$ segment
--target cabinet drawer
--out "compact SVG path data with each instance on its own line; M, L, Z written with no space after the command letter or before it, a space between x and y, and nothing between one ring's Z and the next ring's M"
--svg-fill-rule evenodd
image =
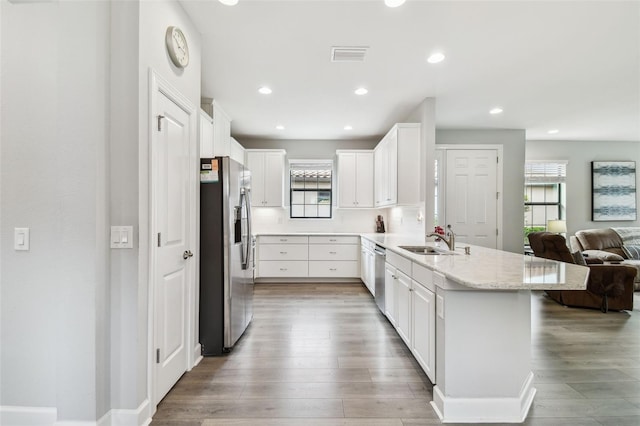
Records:
M308 277L308 261L259 261L259 277Z
M435 285L433 281L433 271L419 264L413 263L412 266L412 278L418 283L430 291L435 292Z
M309 244L359 244L359 236L309 236Z
M258 260L308 260L308 251L307 246L303 246L296 244L260 244L259 247Z
M281 235L271 235L267 236L259 236L259 244L308 244L308 236L303 236Z
M393 251L387 250L386 253L386 262L392 265L397 268L403 272L407 275L411 275L412 269L412 261L401 256Z
M309 245L309 260L322 260L351 261L357 261L359 258L359 245L340 245L318 244L313 245Z
M309 277L325 277L354 278L359 278L359 265L358 261L309 261Z

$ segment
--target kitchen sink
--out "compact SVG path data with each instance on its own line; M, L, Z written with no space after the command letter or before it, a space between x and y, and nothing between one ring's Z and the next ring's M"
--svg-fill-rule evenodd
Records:
M397 246L400 248L416 254L427 255L450 255L454 253L450 251L441 250L433 247L434 246Z

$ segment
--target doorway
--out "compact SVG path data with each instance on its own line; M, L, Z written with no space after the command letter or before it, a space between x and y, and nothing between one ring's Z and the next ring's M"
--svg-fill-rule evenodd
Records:
M445 219L439 222L441 226L451 225L458 242L498 249L502 248L502 146L449 145L437 147L436 166L439 175L437 179L438 185L436 193L441 194L438 198L437 216Z
M194 347L193 336L195 300L195 241L194 224L196 217L195 177L196 153L196 110L188 100L157 74L151 71L150 112L151 119L150 182L151 197L150 208L150 291L149 295L150 325L150 393L154 408L190 366Z

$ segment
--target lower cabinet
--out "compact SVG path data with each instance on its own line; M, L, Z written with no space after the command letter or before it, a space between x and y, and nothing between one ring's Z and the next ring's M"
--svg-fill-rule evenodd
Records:
M411 339L410 348L412 353L431 381L435 383L435 293L422 286L417 281L412 281L411 308Z
M374 250L375 244L367 239L361 239L360 262L360 277L363 282L371 294L375 296L375 262L373 248Z
M398 270L396 270L396 278L394 281L394 301L396 304L395 314L396 320L396 330L407 346L411 346L412 316L412 282L410 277Z
M435 286L433 282L433 272L421 265L415 263L392 252L387 251L387 262L385 266L385 314L409 349L432 383L436 384L435 365L435 348L436 342L435 335L436 331Z
M266 235L258 237L258 278L358 278L360 274L359 260L360 256L359 244L360 240L358 236L345 236L327 235L319 236L297 235Z
M396 275L396 268L388 263L385 263L385 276L384 280L385 286L385 311L384 313L387 318L394 327L396 326L396 307L394 301L394 291Z

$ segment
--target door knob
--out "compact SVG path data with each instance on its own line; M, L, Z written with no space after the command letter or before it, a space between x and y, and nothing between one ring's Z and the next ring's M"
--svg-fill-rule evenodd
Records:
M189 250L188 250L183 253L183 259L185 259L185 260L193 256L193 253Z

